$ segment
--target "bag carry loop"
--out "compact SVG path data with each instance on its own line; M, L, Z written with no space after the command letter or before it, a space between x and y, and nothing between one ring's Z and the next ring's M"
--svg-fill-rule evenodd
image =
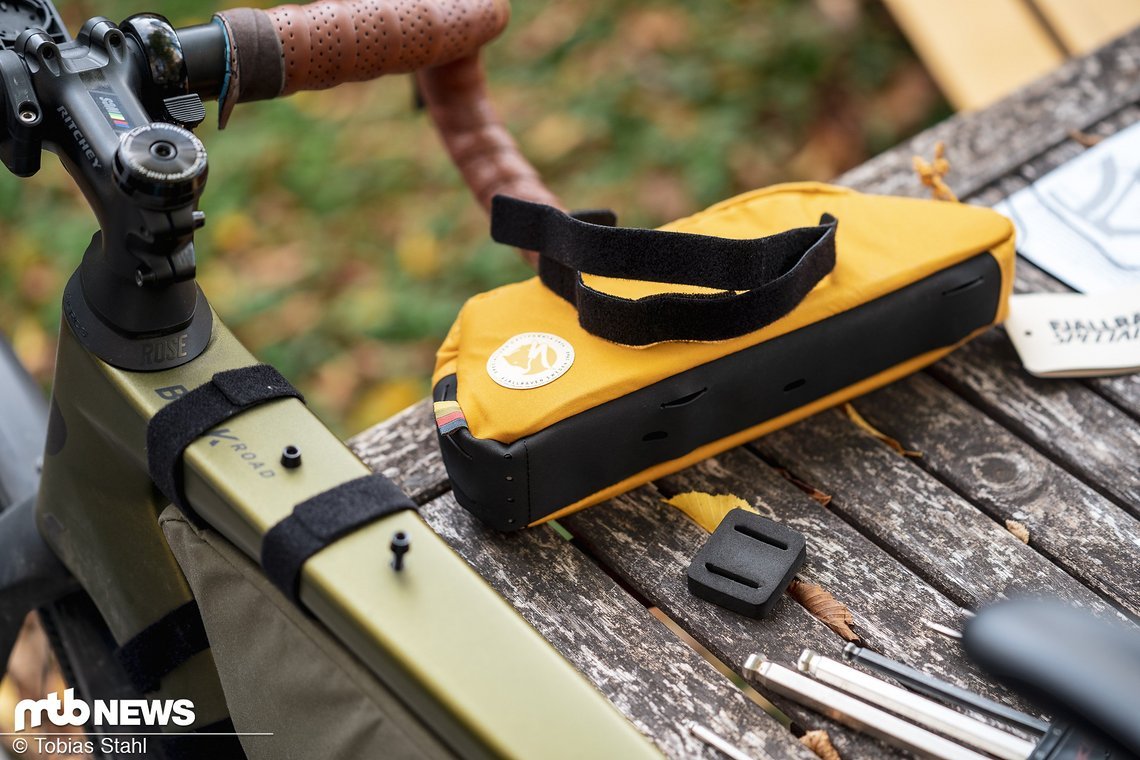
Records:
M788 314L834 268L837 219L824 213L818 226L793 229L763 238L734 239L679 232L617 227L613 212L588 211L570 215L550 206L499 195L492 202L492 236L494 241L540 252L539 276L544 285L576 307L581 325L587 332L621 345L642 346L665 341L714 341L734 338L757 330ZM605 277L722 289L728 292L707 294L666 293L635 299L622 298L587 286L582 273Z

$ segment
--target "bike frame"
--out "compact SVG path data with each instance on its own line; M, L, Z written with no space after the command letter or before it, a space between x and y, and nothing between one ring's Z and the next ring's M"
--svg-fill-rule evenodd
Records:
M549 757L566 752L578 756L650 754L649 744L414 512L388 516L323 550L305 565L299 594L305 606L453 750L463 756ZM62 329L37 517L42 535L95 602L117 641L124 642L193 597L161 531L157 516L167 505L147 473L144 441L147 421L177 394L208 382L215 373L257 362L215 316L213 337L206 352L189 364L159 373L126 372L100 361L80 346L66 320ZM370 470L297 399L284 399L246 411L188 447L185 456L185 493L195 512L249 556L257 559L262 536L298 503ZM160 698L193 698L203 723L225 716L225 704L209 652L203 652L164 679ZM395 531L405 531L415 548L403 573L392 571L386 549ZM305 465L288 471L275 461L284 445L300 446Z
M80 587L89 595L119 646L193 599L192 591L164 537L158 518L168 503L152 482L146 462L147 423L164 407L222 372L257 363L208 307L192 280L192 229L180 234L170 261L191 267L166 301L143 287L150 269L138 269L138 287L111 283L128 297L149 297L132 315L198 301L200 307L186 333L164 332L160 340L195 344L194 353L178 355L151 371L122 369L103 360L110 344L93 339L104 326L81 302L88 286L123 261L117 239L106 232L156 220L155 214L127 205L104 170L120 143L75 77L53 79L35 75L60 91L76 121L48 138L95 208L105 229L94 241L79 271L67 288L34 524L52 553L46 554L32 531L0 537L39 559L19 566L13 553L0 559L0 612L10 616L51 604ZM303 565L300 602L452 751L464 757L657 756L649 743L414 512L404 511L382 518L323 549ZM240 413L188 446L182 459L184 492L193 512L256 562L264 535L303 501L371 471L298 400L275 400ZM125 40L111 22L95 18L85 26L79 41L115 88L125 120L150 120L134 92L137 70L128 64ZM156 699L193 699L199 726L227 717L226 697L208 649L164 677ZM398 530L409 537L414 550L402 572L390 566L389 542ZM288 444L303 450L302 467L284 469L277 458ZM146 352L146 336L139 334L115 349ZM189 198L175 209L188 225L197 199ZM33 588L40 577L53 580L37 596L12 592ZM21 171L34 173L39 151L30 151ZM27 510L3 514L0 528L15 523ZM41 32L31 37L41 49L54 50ZM163 255L145 253L143 259L162 265ZM114 305L114 290L103 289L106 304ZM110 268L98 255L121 257ZM245 726L246 731L273 731L273 726ZM166 24L154 16L138 23ZM197 26L198 37L216 32Z

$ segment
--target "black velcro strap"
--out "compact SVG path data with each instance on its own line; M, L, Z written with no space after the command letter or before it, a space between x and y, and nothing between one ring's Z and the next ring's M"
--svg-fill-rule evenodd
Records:
M496 241L540 252L539 275L545 285L577 308L581 327L593 334L616 343L636 346L675 340L707 341L728 339L754 331L786 315L834 268L837 219L825 213L818 226L793 229L766 237L742 240L687 233L616 227L614 216L592 212L571 216L553 207L498 195L492 203L492 236ZM665 293L637 299L623 298L594 289L585 283L581 274L720 289L726 292L705 294Z
M261 549L261 564L268 578L287 596L299 605L299 582L302 565L313 555L341 538L378 519L401 510L416 508L414 502L390 480L381 474L373 474L344 483L309 499L296 506L291 515L273 526L265 535Z
M165 734L156 736L162 746L162 753L166 760L199 760L204 757L213 760L245 760L246 756L236 732L236 728L229 717L204 726L198 727L188 734Z
M218 373L207 383L172 401L150 420L147 430L147 450L149 474L164 495L180 508L187 509L183 492L182 459L184 450L197 439L226 420L258 404L277 399L291 397L303 400L303 396L273 367L261 364Z
M143 694L154 692L159 688L162 678L197 654L210 647L197 602L191 601L174 610L149 626L119 648L116 655L134 686Z

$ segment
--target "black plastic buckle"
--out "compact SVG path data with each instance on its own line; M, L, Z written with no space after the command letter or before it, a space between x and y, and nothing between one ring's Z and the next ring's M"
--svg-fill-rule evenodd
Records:
M734 509L726 515L694 558L687 572L689 592L703 599L752 618L762 618L768 615L806 559L806 541L802 534L744 509Z

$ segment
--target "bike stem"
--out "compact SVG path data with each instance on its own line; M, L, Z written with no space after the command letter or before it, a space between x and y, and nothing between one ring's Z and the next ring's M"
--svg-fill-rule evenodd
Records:
M129 17L120 27L99 16L86 22L74 41L35 28L22 31L10 49L0 51L0 73L5 83L6 130L0 136L0 156L11 171L25 177L38 171L42 148L56 153L85 196L101 225L64 293L64 315L83 346L108 363L124 369L152 371L179 366L199 356L210 340L212 316L205 298L197 286L194 233L206 221L197 206L207 178L207 154L202 144L191 132L206 116L199 95L191 90L185 51L174 28L161 15L145 14ZM190 34L195 46L216 49L218 34Z

